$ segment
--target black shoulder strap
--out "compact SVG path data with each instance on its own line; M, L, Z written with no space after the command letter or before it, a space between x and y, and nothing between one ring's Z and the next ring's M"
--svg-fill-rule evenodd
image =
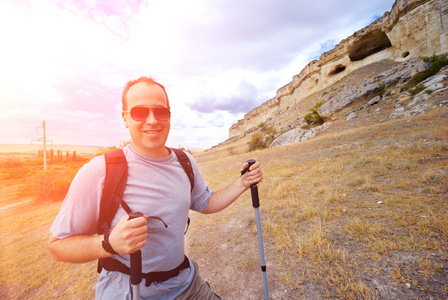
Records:
M183 151L179 149L175 148L171 148L171 150L173 150L177 157L181 165L185 171L190 181L191 187L191 192L193 191L194 185L194 174L191 163L186 153Z
M170 148L173 150L177 157L181 165L185 171L190 181L191 187L191 192L193 191L194 185L194 174L191 163L186 153L183 151L179 149L175 148ZM188 216L186 231L185 229L184 235L187 232L190 224L190 218Z
M113 217L114 217L120 203L128 213L129 207L122 201L122 197L126 183L127 177L127 162L122 149L115 149L105 154L106 174L100 207L100 211L98 225L98 233L104 233L110 229L109 227Z

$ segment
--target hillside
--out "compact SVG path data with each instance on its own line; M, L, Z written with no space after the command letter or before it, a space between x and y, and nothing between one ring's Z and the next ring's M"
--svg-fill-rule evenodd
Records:
M392 86L385 89L384 94L377 103L367 105L376 95L372 94L350 104L333 116L332 121L316 128L317 136L304 141L247 153L247 141L259 128L249 132L247 136L231 139L209 151L195 155L207 181L213 190L236 178L241 162L249 158L254 158L262 163L265 179L259 186L260 190L262 225L271 299L447 299L448 265L448 202L448 99L447 80L442 80L443 87L420 102L414 101L416 96ZM193 215L191 228L188 237L189 255L199 262L203 276L227 299L263 299L263 288L253 212L248 191L244 196L227 210L215 216ZM391 67L390 62L382 62L360 69L332 87L337 89L348 83L360 82L367 76L380 73ZM350 112L355 112L356 118L346 120ZM309 97L310 104L319 95Z
M322 91L314 93L301 100L299 105L279 111L256 127L250 129L239 135L229 139L212 148L211 151L216 151L222 148L228 148L231 153L241 153L247 151L249 142L254 135L266 136L267 129L273 137L279 138L270 145L272 146L298 141L302 135L313 136L332 127L337 122L344 122L353 118L369 124L375 124L388 121L392 118L408 118L412 115L423 113L429 109L440 106L448 106L444 94L448 86L448 67L441 69L438 73L423 81L424 75L429 73L432 65L439 64L439 60L448 63L448 59L444 56L440 56L435 63L426 62L419 58L407 62L401 63L390 60L384 60L367 65L347 75L337 82ZM324 104L317 110L326 122L321 126L306 123L304 118L317 103ZM352 120L347 126L358 121Z
M417 58L415 65L426 65L421 69L403 68L403 63L386 60L373 63L356 70L321 92L313 94L302 100L300 106L277 113L260 126L228 140L208 151L194 155L212 189L219 188L236 176L241 161L254 158L262 163L266 179L259 186L262 203L261 209L271 299L446 299L448 295L448 220L447 216L448 182L448 67L444 67L437 73L422 80L437 59L433 57L432 64ZM253 212L248 191L243 198L226 211L213 217L194 214L191 232L189 236L190 256L196 259L203 268L203 274L227 299L263 299L263 289ZM361 87L366 80L372 82L374 87L331 115L323 125L313 125L307 130L302 129L303 117L315 103L328 95L333 97L356 86ZM248 153L248 144L254 135L264 133L268 127L276 129L277 140L284 141L263 150ZM314 137L297 143L298 132L315 132ZM383 87L379 90L376 80L382 79ZM408 75L405 79L400 72L404 70ZM280 139L291 134L289 139Z

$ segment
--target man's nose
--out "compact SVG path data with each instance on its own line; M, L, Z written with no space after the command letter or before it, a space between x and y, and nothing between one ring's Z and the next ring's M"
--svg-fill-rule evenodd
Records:
M146 123L149 124L156 124L158 123L158 119L156 117L153 110L150 110L149 113L148 117L146 119Z

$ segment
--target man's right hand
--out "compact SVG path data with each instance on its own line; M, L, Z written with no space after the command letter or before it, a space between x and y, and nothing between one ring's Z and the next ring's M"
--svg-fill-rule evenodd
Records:
M147 238L147 222L148 216L139 217L134 219L129 220L129 216L125 214L111 232L109 236L109 242L112 247L117 253L122 254L130 254L135 252L140 249L146 244Z

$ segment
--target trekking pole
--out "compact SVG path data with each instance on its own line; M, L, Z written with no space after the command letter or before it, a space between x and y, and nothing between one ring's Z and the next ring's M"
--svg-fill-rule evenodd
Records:
M134 300L140 300L140 284L142 280L142 259L141 250L138 250L130 255L130 275L132 298ZM130 212L129 215L129 220L143 216L142 212Z
M263 273L263 277L265 294L265 299L268 300L269 298L267 281L266 272L266 266L265 262L263 246L261 230L260 220L258 207L260 206L259 201L257 183L250 185L252 199L252 203L255 210L256 223L257 229L258 240L260 253L261 265L261 269ZM250 166L254 164L257 161L250 159L246 161L250 164L246 169L241 172L241 176L242 175L249 171Z

